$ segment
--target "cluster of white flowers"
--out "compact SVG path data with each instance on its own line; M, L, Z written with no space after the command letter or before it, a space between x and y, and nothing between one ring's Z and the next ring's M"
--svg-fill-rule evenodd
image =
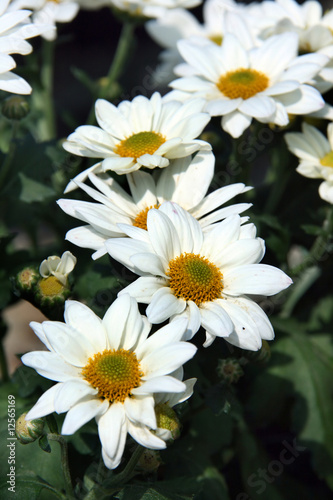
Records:
M30 20L32 12L28 10L24 10L10 3L10 0L0 0L0 90L17 94L30 94L32 90L31 86L21 77L10 71L16 67L16 62L10 54L17 54L24 55L29 54L32 50L32 45L26 40L39 35L49 28L43 24L37 26Z
M211 145L199 138L212 116L222 116L221 127L234 138L239 138L254 120L286 127L292 115L304 116L315 113L329 118L331 112L320 94L333 86L332 63L332 11L323 16L318 2L307 2L301 7L292 0L275 0L247 6L230 1L212 0L205 1L203 25L182 7L196 6L196 1L110 1L111 5L130 14L157 18L147 23L148 32L167 50L178 78L171 83L172 90L163 97L156 91L151 98L138 96L117 106L98 98L95 108L97 125L81 125L63 143L65 150L80 157L97 158L98 162L72 179L64 192L79 188L94 201L63 198L57 202L63 211L86 224L67 232L66 238L77 246L94 250L94 260L108 254L140 277L120 292L102 320L83 304L67 300L64 323L55 322L33 323L32 328L50 352L31 352L23 356L23 362L57 383L43 395L28 415L29 420L54 412L67 412L62 432L70 435L92 418L96 417L105 465L113 469L120 463L128 432L139 444L154 449L163 449L166 445L158 426L154 409L157 401L169 402L170 407L192 395L194 380L184 381L182 367L197 351L190 341L202 326L206 336L204 346L208 348L218 336L243 349L259 350L263 340L273 340L274 332L269 319L258 303L258 296L274 295L290 286L292 281L282 270L264 263L265 243L257 234L256 228L243 213L251 207L250 203L225 204L252 188L241 183L231 184L209 192L215 169L215 158ZM287 146L302 160L297 170L305 176L325 178L319 194L333 204L333 127L328 125L329 142L316 128L304 124L302 133L286 133ZM126 176L128 190L115 181L110 172ZM53 274L58 263L51 261L41 266ZM138 302L147 305L146 316L139 314ZM168 322L149 336L152 325ZM58 6L76 5L63 0Z

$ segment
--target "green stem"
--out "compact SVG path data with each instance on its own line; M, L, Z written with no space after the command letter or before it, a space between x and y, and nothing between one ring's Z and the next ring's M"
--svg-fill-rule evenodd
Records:
M0 365L1 369L2 381L5 383L10 381L7 363L6 356L4 351L2 339L0 342Z
M133 41L133 37L136 26L134 22L124 22L114 57L108 73L104 80L106 82L101 86L100 86L94 97L94 101L99 98L107 98L111 91L114 83L117 82L123 73L128 61L128 55ZM87 124L93 124L95 121L95 107L94 105L90 111L87 121Z
M12 163L14 159L17 147L16 138L19 127L19 121L14 120L12 124L12 135L10 143L8 152L0 170L0 191L1 191L5 183L8 173L10 170Z
M111 486L118 484L125 484L130 478L139 460L145 449L142 445L138 445L132 455L129 461L123 471L116 475L115 479L114 480L111 484Z
M48 440L55 441L59 443L61 448L61 459L63 474L64 474L66 494L67 494L67 499L69 500L74 497L74 493L70 474L68 456L68 448L67 443L63 437L58 434L52 433L48 433L47 436Z
M323 224L322 230L314 242L306 259L299 265L292 269L290 273L292 277L298 276L307 269L312 266L319 262L327 251L329 241L332 236L333 230L333 207L330 207L326 218Z
M52 41L43 40L42 45L42 65L41 72L42 94L41 110L43 111L43 118L44 118L40 124L40 128L39 132L41 140L45 141L50 140L56 137L56 123L54 103L54 69L55 47L55 43Z

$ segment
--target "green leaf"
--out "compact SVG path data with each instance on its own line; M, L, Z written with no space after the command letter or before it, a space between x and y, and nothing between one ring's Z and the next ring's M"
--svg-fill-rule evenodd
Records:
M37 202L41 202L55 195L55 191L51 188L39 182L28 177L23 173L18 173L21 183L21 192L19 198L22 201L28 203Z
M299 443L303 445L312 452L313 466L319 478L324 479L333 490L333 401L332 397L333 363L333 347L326 337L320 336L312 340L312 336L307 335L305 325L300 325L293 321L274 320L275 329L289 331L290 335L282 338L274 344L272 352L287 360L284 364L277 364L268 370L269 374L287 382L285 389L290 396L294 398L292 409L292 425L297 434Z
M301 225L301 227L304 231L306 234L315 236L319 235L322 231L322 227L314 225L308 224L306 225Z
M60 498L65 500L65 496L58 490L42 479L35 476L29 475L25 476L21 475L16 475L15 480L15 493L8 490L9 485L4 480L0 482L0 493L2 500L11 500L16 497L22 500L26 500L39 499L43 489L47 492L47 496L43 498L51 499Z

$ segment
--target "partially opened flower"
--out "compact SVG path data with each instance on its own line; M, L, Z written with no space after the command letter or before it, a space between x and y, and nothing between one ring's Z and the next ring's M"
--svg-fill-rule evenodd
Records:
M60 256L51 256L46 259L42 261L39 270L40 273L43 278L48 278L49 276L53 276L63 284L65 285L67 282L68 275L72 272L76 264L77 260L75 256L71 252L67 251L62 254L61 258Z
M65 311L65 323L46 321L42 323L31 323L32 328L49 350L49 352L38 351L25 354L22 358L24 364L33 368L41 375L58 383L44 393L27 415L28 420L39 418L53 412L62 413L67 412L62 429L62 434L73 434L82 426L93 418L97 421L104 463L110 469L116 468L121 461L128 433L142 446L153 449L165 448L165 442L152 432L157 428L153 396L155 392L181 393L187 389L184 383L170 375L195 354L196 348L191 343L181 342L187 323L183 318L159 330L149 337L150 325L145 317L140 315L136 301L127 295L123 295L112 304L102 320L86 306L76 301L67 301Z
M77 185L94 199L97 203L75 200L61 199L57 202L66 213L83 221L89 225L77 227L67 232L66 239L81 247L94 249L93 258L97 258L107 253L105 243L109 238L126 236L118 224L123 223L146 229L148 211L159 206L165 201L174 201L187 210L197 219L204 228L232 214L240 214L252 205L248 203L241 203L219 208L237 195L251 189L240 183L234 184L220 188L205 196L213 179L215 158L212 152L200 151L192 160L191 156L172 161L168 167L162 170L156 181L151 174L140 171L128 175L129 186L131 193L130 197L114 179L102 180L94 174L89 174L89 178L98 190L93 189L85 184L76 181Z
M230 33L226 34L220 47L213 43L201 47L185 40L179 42L178 47L189 68L190 76L182 69L183 78L179 78L170 84L176 91L167 94L168 98L185 101L190 98L206 98L205 110L212 116L222 116L221 127L236 139L250 126L253 118L263 123L272 123L283 126L289 123L288 114L304 115L319 110L325 105L319 91L304 83L310 81L328 61L327 57L321 54L312 54L298 57L298 41L296 33L287 33L271 37L259 47L247 50L237 37Z
M162 168L168 166L171 159L183 158L201 149L211 150L210 144L196 139L210 120L209 114L202 112L204 100L196 99L184 104L177 101L165 102L159 93L154 93L150 99L143 96L137 96L132 102L126 101L121 102L118 107L103 99L97 100L95 108L97 122L101 128L94 126L80 126L68 138L63 145L66 150L77 155L105 159L79 175L78 180L84 180L91 171L98 173L110 170L120 174L127 174L138 170L142 167L153 169L157 167ZM73 182L67 187L67 191L76 187Z
M192 396L194 386L197 380L195 377L184 381L186 387L184 391L180 393L159 393L154 395L155 403L155 412L157 419L157 426L156 435L166 441L175 440L180 434L180 424L177 415L173 409L173 407L185 401ZM181 368L172 374L174 377L180 380L183 380L183 368Z
M147 232L139 228L121 225L123 229L131 238L108 239L106 246L110 255L141 277L118 294L128 293L140 302L149 304L146 311L148 319L153 323L160 323L168 319L183 316L190 320L186 339L192 338L202 325L206 332L205 346L210 345L217 336L245 349L256 350L260 348L262 339L271 340L274 335L272 327L265 313L248 295L273 295L286 288L292 283L291 279L280 270L272 266L259 264L265 253L264 241L256 236L256 230L252 223L242 226L239 215L233 215L211 226L208 231L203 231L198 221L175 203L166 202L158 209L151 209L147 215Z
M319 194L322 199L332 204L333 202L333 123L330 123L327 128L327 137L314 127L304 122L302 125L302 132L292 132L285 134L285 139L290 151L300 159L297 171L302 175L311 178L317 178L326 179L319 185Z

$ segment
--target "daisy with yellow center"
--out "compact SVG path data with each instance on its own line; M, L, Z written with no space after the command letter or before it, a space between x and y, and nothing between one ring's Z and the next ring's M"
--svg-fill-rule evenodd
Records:
M27 415L26 420L32 420L54 412L61 413L67 412L62 429L62 434L71 434L93 418L97 421L103 459L106 467L113 469L119 465L125 447L127 432L141 445L151 449L162 449L167 445L155 432L157 428L154 394L170 393L171 397L176 393L183 395L187 390L187 385L181 381L177 374L185 362L192 358L196 351L195 346L182 341L187 327L187 321L182 318L160 329L148 338L151 326L145 317L139 313L137 302L126 293L112 304L102 320L86 306L76 301L67 301L65 309L65 323L46 321L41 324L34 322L30 325L49 351L28 352L21 358L24 364L33 368L41 375L58 383L44 393Z
M284 135L289 149L293 154L299 158L299 164L297 168L297 172L306 177L324 179L319 188L319 194L321 198L329 203L333 204L333 123L330 123L327 128L327 134L326 136L320 131L314 127L304 122L302 125L302 132L291 132Z
M74 133L70 135L63 145L66 150L77 155L104 159L80 174L67 186L66 192L76 188L75 181L84 181L91 172L99 173L110 170L120 174L128 174L136 171L143 167L150 169L167 167L172 159L186 157L199 150L211 150L211 146L206 142L196 139L201 133L211 118L208 114L202 112L205 100L197 99L185 104L175 101L166 102L159 93L154 93L150 99L143 96L136 96L132 102L126 101L121 102L118 107L103 99L97 100L95 107L97 121L99 126L79 126Z
M222 116L221 127L235 138L241 136L245 129L249 127L253 118L262 123L273 123L284 127L289 121L288 114L305 115L324 108L324 102L319 92L313 87L303 84L312 80L329 59L321 54L312 54L310 59L298 57L298 39L296 33L288 33L272 36L258 47L249 48L248 37L244 35L244 41L229 32L224 35L221 47L212 42L202 46L186 40L178 41L178 48L186 63L175 69L175 73L183 77L173 81L170 85L174 90L168 95L168 99L177 99L185 103L189 99L202 97L206 99L205 110L212 116Z
M245 349L256 350L260 348L262 339L271 340L274 335L272 327L267 317L260 307L248 295L273 295L286 288L292 283L291 279L280 270L272 266L259 264L264 255L265 250L263 240L256 237L255 227L251 224L242 225L239 215L232 215L213 225L207 231L203 231L198 221L176 203L166 202L157 209L149 210L147 218L147 231L128 226L128 238L109 239L105 244L110 255L141 277L120 292L119 296L128 293L140 302L148 304L146 312L149 321L157 324L169 319L185 317L189 323L185 339L190 340L201 326L206 330L206 346L210 345L216 337L225 337L227 341Z
M159 57L161 62L156 69L152 76L158 85L168 85L174 78L174 70L176 66L177 69L184 68L182 64L183 60L177 48L177 42L180 40L188 40L201 46L208 42L212 42L217 45L220 46L226 33L230 32L235 34L245 40L249 45L253 46L253 34L247 26L244 20L244 6L232 0L206 0L203 4L202 14L204 22L200 23L196 16L184 9L178 9L168 12L156 19L147 22L145 26L149 34L155 42L165 49L161 53Z
M94 174L89 174L89 179L96 189L91 187L84 183L76 181L76 185L88 194L95 202L65 199L57 200L60 207L68 214L81 220L87 224L70 230L66 235L66 239L79 246L95 250L92 258L98 258L106 253L105 243L109 238L126 236L122 225L138 227L143 230L147 230L147 215L152 208L157 208L165 201L175 201L199 220L202 227L207 228L212 224L232 214L240 214L252 205L248 203L240 203L219 208L235 196L250 189L241 183L233 184L220 188L205 196L213 179L215 158L211 151L199 151L194 158L189 157L171 161L169 167L161 170L158 177L142 171L135 172L127 176L131 195L124 191L119 184L112 179L102 180Z

